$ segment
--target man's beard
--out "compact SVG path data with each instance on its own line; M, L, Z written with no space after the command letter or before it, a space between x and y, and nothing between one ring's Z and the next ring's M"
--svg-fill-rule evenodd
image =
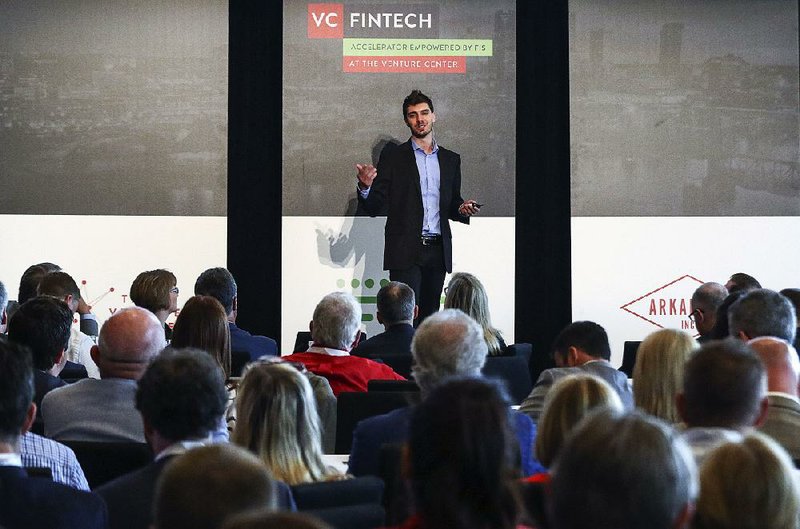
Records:
M433 130L431 126L430 128L424 129L422 130L424 131L419 131L415 129L412 128L412 135L416 138L422 139L431 134Z

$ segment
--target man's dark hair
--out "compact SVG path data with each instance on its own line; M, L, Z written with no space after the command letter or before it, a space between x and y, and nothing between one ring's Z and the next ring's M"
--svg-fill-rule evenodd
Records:
M380 313L385 324L389 325L403 321L409 321L413 319L415 300L414 292L409 286L402 282L392 281L387 284L380 289L377 295L377 311Z
M784 288L779 293L788 299L792 304L795 308L795 313L800 315L800 289L796 288Z
M690 357L684 368L683 399L683 419L691 427L710 427L737 428L753 425L760 411L760 405L766 391L766 372L762 362L752 349L739 339L730 338L708 342Z
M553 347L553 354L564 355L571 346L582 350L593 357L609 360L611 355L608 336L604 328L596 323L589 321L578 321L570 324L559 333L554 342Z
M4 337L0 335L0 442L7 443L16 446L31 403L34 395L33 371L30 351L23 346L10 342Z
M8 337L14 342L28 347L32 353L33 366L37 369L46 371L52 368L59 353L68 348L73 315L70 309L64 301L48 296L38 296L27 301L18 307L8 325Z
M38 287L42 277L48 273L62 270L59 266L53 263L45 262L32 265L26 269L21 278L19 286L17 302L21 304L30 299L38 295Z
M227 403L227 393L222 372L210 354L197 349L175 349L167 348L153 360L138 383L136 395L136 407L147 422L166 439L176 441L207 436L218 425Z
M226 314L230 314L233 309L233 301L237 294L237 285L233 276L226 268L218 267L208 269L201 273L197 279L194 288L194 294L214 297L220 302L225 310Z
M405 121L408 108L412 106L424 103L427 103L429 107L431 112L434 112L434 107L431 99L416 88L404 99L402 108L403 112L403 118Z
M750 339L763 336L771 336L781 338L793 344L796 335L797 325L797 318L794 307L788 299L775 291L764 289L755 289L747 292L730 306L728 313L730 335L736 337L742 332L747 335Z
M757 289L761 289L762 287L760 283L753 277L745 273L739 272L740 273L735 273L729 278L728 283L731 284L729 291L731 293L739 291L745 291Z
M39 295L44 295L51 296L62 299L71 294L76 301L80 298L80 291L78 285L70 275L62 271L57 271L48 273L42 277L37 290Z

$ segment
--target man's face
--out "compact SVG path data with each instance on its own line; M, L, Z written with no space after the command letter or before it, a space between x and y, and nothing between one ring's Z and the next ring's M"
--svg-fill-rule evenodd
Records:
M427 103L421 103L416 105L410 105L406 111L405 122L410 129L412 134L416 138L423 138L432 132L433 124L436 118L434 114Z

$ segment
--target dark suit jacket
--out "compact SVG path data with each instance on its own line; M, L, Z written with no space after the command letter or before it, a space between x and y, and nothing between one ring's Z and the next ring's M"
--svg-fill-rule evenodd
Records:
M41 370L35 369L34 372L34 385L35 389L34 402L37 406L37 417L41 418L41 402L43 398L49 391L66 385L65 381Z
M414 332L413 326L409 324L397 324L387 328L384 332L373 337L361 343L354 349L350 353L351 355L374 359L376 356L385 355L398 355L403 354L410 355L410 347Z
M234 323L229 323L229 325L232 351L246 351L250 356L251 361L256 360L262 356L278 356L277 344L275 340L264 336L253 335L246 331L237 327Z
M106 507L102 499L93 493L79 491L43 478L30 478L22 468L14 467L0 467L0 525L6 529L28 529L37 528L60 529L105 529L107 522Z
M377 168L378 174L366 199L359 196L359 200L364 210L372 216L383 214L386 210L387 220L385 230L384 270L406 269L416 264L420 247L419 241L422 231L424 214L419 174L410 140L398 146L387 145L381 154ZM440 213L442 242L446 271L452 271L452 247L449 220L468 223L470 218L459 215L458 208L463 202L461 195L460 155L439 146L438 155L440 170Z

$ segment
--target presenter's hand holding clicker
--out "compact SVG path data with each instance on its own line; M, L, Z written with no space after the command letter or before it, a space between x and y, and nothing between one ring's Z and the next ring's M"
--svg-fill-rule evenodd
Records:
M474 200L465 200L459 207L459 213L464 216L470 217L479 213L480 209L484 204L479 204Z
M377 175L377 169L373 165L369 164L356 164L358 184L359 188L363 189L367 189L371 187L373 182Z

